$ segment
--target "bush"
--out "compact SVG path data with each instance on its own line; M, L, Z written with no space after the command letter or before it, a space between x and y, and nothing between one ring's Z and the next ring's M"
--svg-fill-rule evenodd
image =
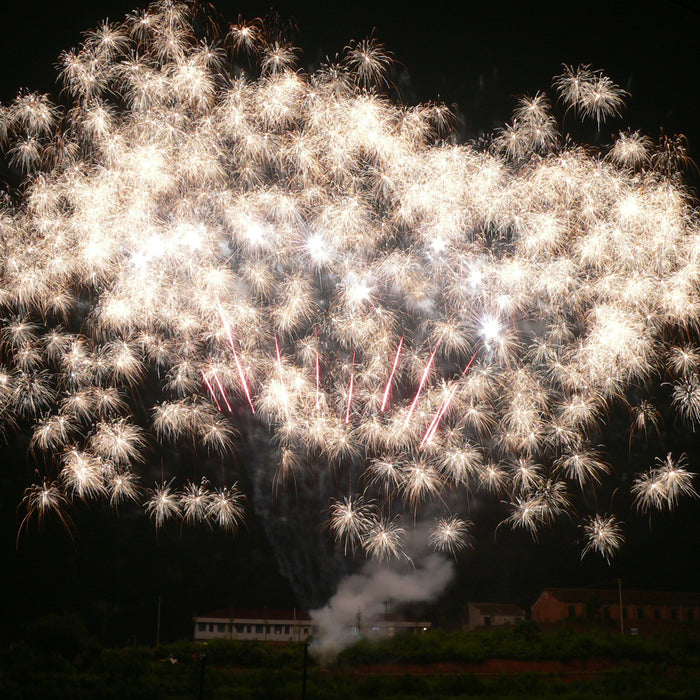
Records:
M279 646L259 641L247 641L218 639L210 641L205 644L194 642L180 642L173 644L164 645L152 651L150 655L153 660L162 660L172 654L181 663L199 663L202 654L206 655L207 663L242 668L301 668L303 661L303 643L292 643ZM311 665L315 663L310 656L307 662Z
M671 663L692 666L700 663L700 639L697 635L685 634L663 637L639 637L623 636L607 630L580 632L567 628L542 630L532 623L525 623L514 628L483 630L468 633L433 631L420 636L404 635L375 642L362 640L341 653L336 662L336 668L355 665L378 663L401 663L424 664L442 662L477 663L489 658L566 661L578 659L597 658Z
M58 654L71 661L76 660L79 655L89 652L94 655L99 648L95 641L91 639L84 623L77 615L70 613L61 613L49 615L39 618L27 626L26 633L26 643L32 648L45 654Z

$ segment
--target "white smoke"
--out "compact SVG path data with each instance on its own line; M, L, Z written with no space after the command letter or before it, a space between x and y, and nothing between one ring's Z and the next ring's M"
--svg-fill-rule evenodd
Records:
M392 567L374 562L367 562L359 573L350 576L341 581L336 592L325 607L310 612L311 617L318 631L310 647L310 652L322 662L327 662L336 657L338 653L358 640L358 621L362 626L384 619L387 601L391 601L392 607L414 602L432 602L441 594L454 575L454 567L451 561L440 555L432 553L415 560L411 569L400 569L398 564Z

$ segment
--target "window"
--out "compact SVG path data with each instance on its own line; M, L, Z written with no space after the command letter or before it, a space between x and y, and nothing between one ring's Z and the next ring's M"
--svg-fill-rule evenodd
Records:
M214 623L210 623L209 626L209 632L214 632Z
M603 616L605 620L609 620L611 616L610 608L607 606L603 606Z
M255 632L258 634L262 634L264 629L264 627L262 624L259 624L255 625Z
M285 625L285 628L284 632L285 634L289 634L290 632L290 625Z
M217 626L217 632L222 633L223 633L226 631L226 627L225 623L218 623Z
M275 625L274 630L275 634L282 634L283 628L283 626L281 625Z
M694 610L691 608L690 607L687 611L686 616L687 620L689 620L690 621L694 619Z
M673 607L670 611L670 614L671 620L678 620L678 610L674 608Z
M207 623L199 622L198 625L198 631L202 632L206 632L207 625L205 624Z
M573 605L569 605L568 608L568 617L572 618L575 617L575 606Z
M644 617L644 610L642 607L638 607L637 610L637 618L639 619L643 619Z
M654 619L658 620L661 619L661 612L660 608L655 608L654 607L653 612Z
M236 632L240 634L245 633L245 625L243 624L238 623L235 625L236 631Z

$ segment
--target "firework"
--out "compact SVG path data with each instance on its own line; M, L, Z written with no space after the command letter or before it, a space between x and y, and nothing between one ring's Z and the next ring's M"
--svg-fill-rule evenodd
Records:
M461 550L471 546L469 529L472 524L471 522L466 522L457 516L453 516L445 519L439 519L436 523L429 536L429 542L436 550L448 553L454 555Z
M621 525L614 516L598 514L584 521L583 528L586 542L583 550L582 557L591 552L595 552L602 555L608 562L620 548L624 541Z
M676 461L669 452L665 459L656 458L656 466L638 476L631 487L631 491L635 498L636 508L643 513L651 510L672 509L677 505L678 498L683 495L690 496L697 498L697 493L694 488L692 482L694 475L686 469L687 459L684 454Z
M376 519L374 503L365 503L361 496L353 500L347 496L343 501L331 503L329 525L333 534L344 546L346 554L349 548L354 551L374 525Z
M299 51L260 22L239 20L224 33L228 55L194 30L187 4L159 2L117 24L104 23L59 59L66 105L26 90L0 111L0 132L9 164L27 174L23 186L1 205L0 413L6 434L28 424L39 481L24 492L25 523L55 513L63 520L72 499L101 499L116 507L140 499L158 529L172 519L235 530L243 515L243 496L217 473L190 473L179 488L162 467L160 484L148 490L154 457L164 445L191 442L219 465L234 449L239 434L259 422L272 432L280 458L276 489L324 470L340 476L328 527L344 548L379 558L404 557L404 521L457 502L466 513L472 490L509 505L502 522L533 534L573 511L578 494L609 486L615 477L597 441L602 418L658 375L667 375L677 416L692 424L700 421L700 350L689 341L698 331L698 216L677 172L685 157L683 138L663 137L657 144L637 132L623 131L610 149L578 146L558 133L557 108L602 123L621 113L625 92L598 69L566 67L554 83L559 103L542 93L519 99L511 123L479 145L445 140L453 120L444 105L401 106L380 92L391 85L392 56L376 38L351 42L336 61L308 75L297 66ZM637 511L675 507L680 498L697 496L687 464L669 457L633 482ZM610 557L623 539L614 516L591 515L585 522L586 549ZM431 547L455 553L467 542L467 523L446 511L429 538ZM630 440L660 426L660 413L646 396L633 406ZM229 53L246 68L226 65Z

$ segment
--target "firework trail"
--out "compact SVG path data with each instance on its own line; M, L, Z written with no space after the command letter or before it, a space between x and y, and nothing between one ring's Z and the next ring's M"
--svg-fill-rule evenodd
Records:
M6 432L29 431L38 480L25 491L23 527L54 515L66 524L72 500L140 501L158 528L173 518L235 530L243 515L244 495L214 471L176 485L165 463L160 483L146 484L147 464L159 447L188 440L221 461L234 447L238 430L256 424L274 434L277 474L263 480L278 489L307 484L322 470L328 528L347 549L381 559L404 556L405 526L425 509L461 501L467 514L470 491L511 504L503 523L532 532L576 511L576 497L614 478L595 444L602 417L657 374L667 377L678 417L691 423L700 419L700 350L687 341L698 331L700 224L678 173L687 158L682 137L652 139L628 130L608 149L581 148L557 132L556 107L599 125L621 112L625 93L599 70L566 66L553 83L557 103L543 93L519 100L512 121L483 145L453 144L450 111L440 104L400 105L380 93L388 84L393 58L375 38L354 43L311 75L297 69L297 50L258 21L231 26L222 47L195 33L187 5L163 1L86 34L84 44L60 55L63 107L44 95L24 91L0 111L0 134L9 164L26 174L22 187L4 197L0 218L2 252L0 412ZM696 496L686 463L671 456L637 476L631 490L637 511L674 507L680 498ZM614 515L582 512L585 552L613 555L623 541L622 524ZM468 520L444 511L428 541L438 551L458 552L470 540ZM634 433L657 427L658 413L649 396L631 409ZM230 67L237 60L251 67L246 74Z

